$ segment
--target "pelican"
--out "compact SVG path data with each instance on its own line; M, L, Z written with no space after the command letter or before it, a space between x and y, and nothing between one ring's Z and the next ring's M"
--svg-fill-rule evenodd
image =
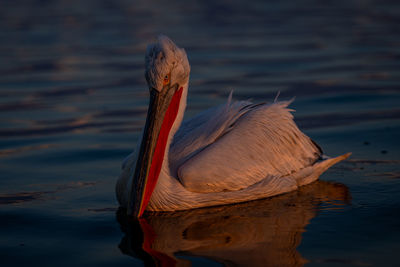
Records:
M167 36L159 36L157 42L148 46L145 58L145 75L150 93L150 98L146 122L137 147L122 163L122 172L116 184L116 194L121 207L126 208L128 214L140 218L145 210L156 211L174 211L243 202L274 196L295 190L318 179L321 174L331 166L347 158L350 153L333 158L325 158L319 146L297 128L289 107L290 101L275 101L269 104L265 103L255 104L248 101L232 101L232 93L228 98L227 103L204 111L190 119L183 121L188 91L190 67L185 50L177 46Z

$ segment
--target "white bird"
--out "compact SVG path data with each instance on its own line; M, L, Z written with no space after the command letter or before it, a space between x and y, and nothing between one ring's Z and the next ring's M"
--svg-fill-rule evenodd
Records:
M320 175L332 165L347 158L349 153L334 158L322 159L322 152L318 145L298 129L288 108L290 101L255 104L248 101L232 101L231 94L226 104L206 110L191 119L182 122L186 105L189 81L190 66L184 49L178 48L167 36L159 36L157 43L148 45L145 60L146 68L145 75L150 91L150 100L146 122L136 150L123 162L121 174L117 182L116 189L117 198L121 206L126 208L129 215L141 217L144 210L161 211L173 211L242 202L269 197L295 190L299 187L317 180Z

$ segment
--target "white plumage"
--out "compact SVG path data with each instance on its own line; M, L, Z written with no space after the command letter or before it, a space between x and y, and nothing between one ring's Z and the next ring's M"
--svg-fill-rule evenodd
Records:
M320 151L316 145L297 128L287 107L290 102L279 102L271 104L254 105L244 102L229 103L220 112L224 114L218 118L216 124L210 119L203 124L197 135L186 134L187 138L175 138L170 155L173 160L176 156L178 161L183 156L181 151L191 150L193 138L201 137L201 132L205 133L214 132L215 139L210 141L211 145L205 146L196 151L191 152L188 160L179 164L178 176L183 185L190 191L199 192L216 192L241 190L265 178L267 173L270 176L282 176L290 174L312 164L319 159ZM209 118L216 118L209 112L205 112L205 116ZM228 119L224 122L221 121L221 117ZM215 127L219 130L216 134Z
M150 87L156 87L159 91L163 90L160 82L151 79L159 79L169 72L171 73L171 82L176 76L184 91L180 100L178 115L169 133L160 175L147 208L148 210L163 211L180 210L240 202L273 196L294 190L300 186L316 180L326 169L351 155L346 154L336 158L321 160L322 152L313 141L298 129L288 108L291 101L256 104L246 101L232 101L230 94L226 104L202 112L196 116L181 123L186 105L186 100L190 67L186 66L186 53L165 36L161 36L156 44L150 46L146 58L147 78ZM123 163L123 171L117 184L117 196L121 205L127 207L129 204L132 185L132 178L138 156L138 149ZM153 66L158 59L159 63L162 67ZM183 62L180 66L177 62ZM176 69L178 74L174 75Z

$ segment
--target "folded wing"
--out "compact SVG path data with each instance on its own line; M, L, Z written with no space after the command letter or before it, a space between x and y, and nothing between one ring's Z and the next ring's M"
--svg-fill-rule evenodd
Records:
M204 144L194 151L181 158L176 168L179 179L186 189L190 191L203 193L241 190L269 177L284 176L294 173L313 164L319 159L322 152L318 146L308 137L300 131L294 122L292 115L287 107L291 102L278 102L270 104L252 105L248 103L241 102L241 107L236 109L237 116L233 116L229 125L225 125L219 134L208 140L208 144ZM196 135L201 135L201 128ZM193 140L197 139L192 135Z

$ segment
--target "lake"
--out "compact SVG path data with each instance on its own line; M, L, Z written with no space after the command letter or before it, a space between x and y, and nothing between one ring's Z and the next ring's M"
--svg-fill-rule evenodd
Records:
M0 248L1 266L141 266L146 265L183 266L399 266L400 226L400 2L387 0L291 1L146 1L3 0L0 4ZM281 100L295 99L292 106L297 124L331 156L352 152L351 159L334 166L321 176L320 180L297 191L271 198L241 204L172 213L149 213L140 222L124 216L118 209L114 188L124 158L135 148L138 136L145 121L148 99L148 90L144 76L144 54L147 46L161 33L168 36L187 52L191 66L191 74L186 119L202 110L225 102L231 89L235 100L273 101L279 91Z

